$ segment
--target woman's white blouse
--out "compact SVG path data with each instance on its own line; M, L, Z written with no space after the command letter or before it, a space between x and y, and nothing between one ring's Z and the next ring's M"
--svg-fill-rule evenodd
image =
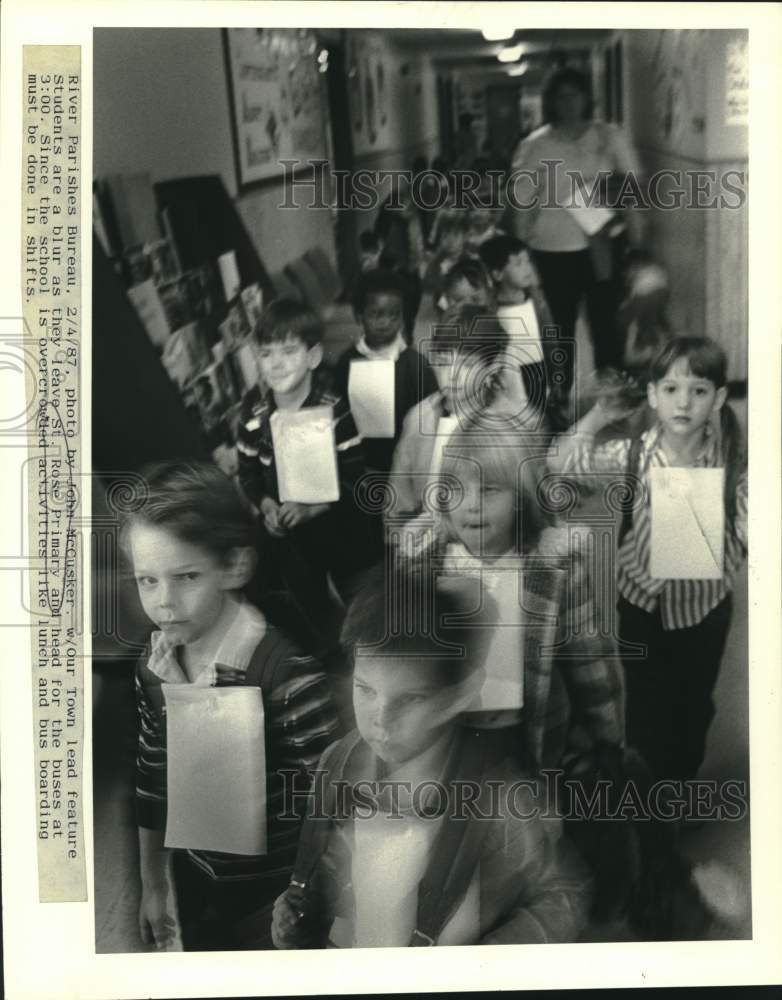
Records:
M516 209L519 233L536 250L554 252L580 251L588 247L587 237L568 211L561 206L572 203L573 182L568 175L568 171L580 174L588 191L600 170L639 174L638 162L633 149L624 133L616 125L592 122L580 138L573 140L564 138L550 125L545 125L523 140L514 153L511 172L538 171L539 181L537 188L531 178L515 176L513 185L517 203L531 204L537 194L540 199L540 210ZM556 161L556 165L546 165L543 161Z

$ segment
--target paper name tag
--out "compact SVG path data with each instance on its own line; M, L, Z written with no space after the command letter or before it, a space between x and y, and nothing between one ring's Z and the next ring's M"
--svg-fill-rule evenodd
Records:
M340 495L332 410L331 406L319 406L292 411L275 410L270 419L280 502L290 501L302 503L331 503L337 501Z
M510 339L508 353L519 366L544 361L540 337L540 330L534 303L530 298L524 303L497 307L497 316Z
M395 363L391 360L367 360L351 360L349 375L348 394L351 410L357 427L363 438L393 438L395 433Z
M680 468L654 467L650 469L651 509L651 532L650 575L657 579L720 579L723 573L724 517L724 470L720 468Z
M443 449L453 433L458 428L458 418L454 416L441 417L438 422L430 466L430 476L433 480L439 475L442 464Z
M352 874L356 900L355 947L406 947L415 926L419 883L425 873L431 841L435 832L433 821L416 817L389 816L379 813L369 818L361 818L354 821L354 848Z
M259 687L199 687L187 684L164 684L162 690L166 704L167 726L167 820L164 843L166 847L249 855L265 854L267 849L266 812L266 773L263 699Z

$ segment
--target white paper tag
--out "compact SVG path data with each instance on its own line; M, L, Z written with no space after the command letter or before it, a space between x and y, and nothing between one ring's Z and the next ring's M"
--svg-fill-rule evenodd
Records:
M264 707L260 688L252 686L220 687L199 687L187 684L162 684L167 720L167 816L165 847L213 851L242 855L266 854L267 847L266 812L266 768L264 734Z
M657 579L719 579L723 575L724 511L724 470L720 468L652 467L650 471L651 505L651 532L650 575Z
M453 433L458 427L458 418L454 416L441 417L438 422L430 466L430 476L433 480L439 475L442 464L443 449Z
M236 257L234 251L229 251L219 256L217 262L226 301L230 303L239 293L241 284Z
M340 495L332 410L331 406L319 406L292 411L275 410L270 419L280 500L314 504L336 502Z
M351 360L348 384L348 395L353 418L362 437L371 438L393 438L395 431L395 363L391 360L367 360Z
M501 324L508 334L510 340L508 351L514 362L520 366L544 361L537 316L533 300L529 299L519 304L498 306L497 316Z
M406 947L415 926L419 883L425 872L431 842L436 831L433 821L418 817L390 816L380 813L368 818L355 819L354 824L354 848L352 874L356 900L355 947Z

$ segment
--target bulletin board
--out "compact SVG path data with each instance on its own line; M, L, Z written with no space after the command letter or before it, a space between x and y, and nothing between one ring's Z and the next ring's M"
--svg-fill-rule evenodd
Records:
M305 167L308 160L327 159L323 87L323 79L317 59L318 43L313 31L302 29L231 28L223 32L229 83L229 90L239 189L280 176L285 171L282 160L300 160Z

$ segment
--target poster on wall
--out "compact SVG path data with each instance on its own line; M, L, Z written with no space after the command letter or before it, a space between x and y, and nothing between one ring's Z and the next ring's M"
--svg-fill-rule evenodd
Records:
M359 31L348 32L347 47L347 59L354 151L358 155L384 150L389 147L390 140L388 106L388 89L389 71L387 50L382 38L374 33Z
M321 87L317 58L318 45L314 33L305 30L279 29L225 28L226 45L239 183L242 187L278 176L284 171L281 160L296 159L303 161L326 158L327 154Z

